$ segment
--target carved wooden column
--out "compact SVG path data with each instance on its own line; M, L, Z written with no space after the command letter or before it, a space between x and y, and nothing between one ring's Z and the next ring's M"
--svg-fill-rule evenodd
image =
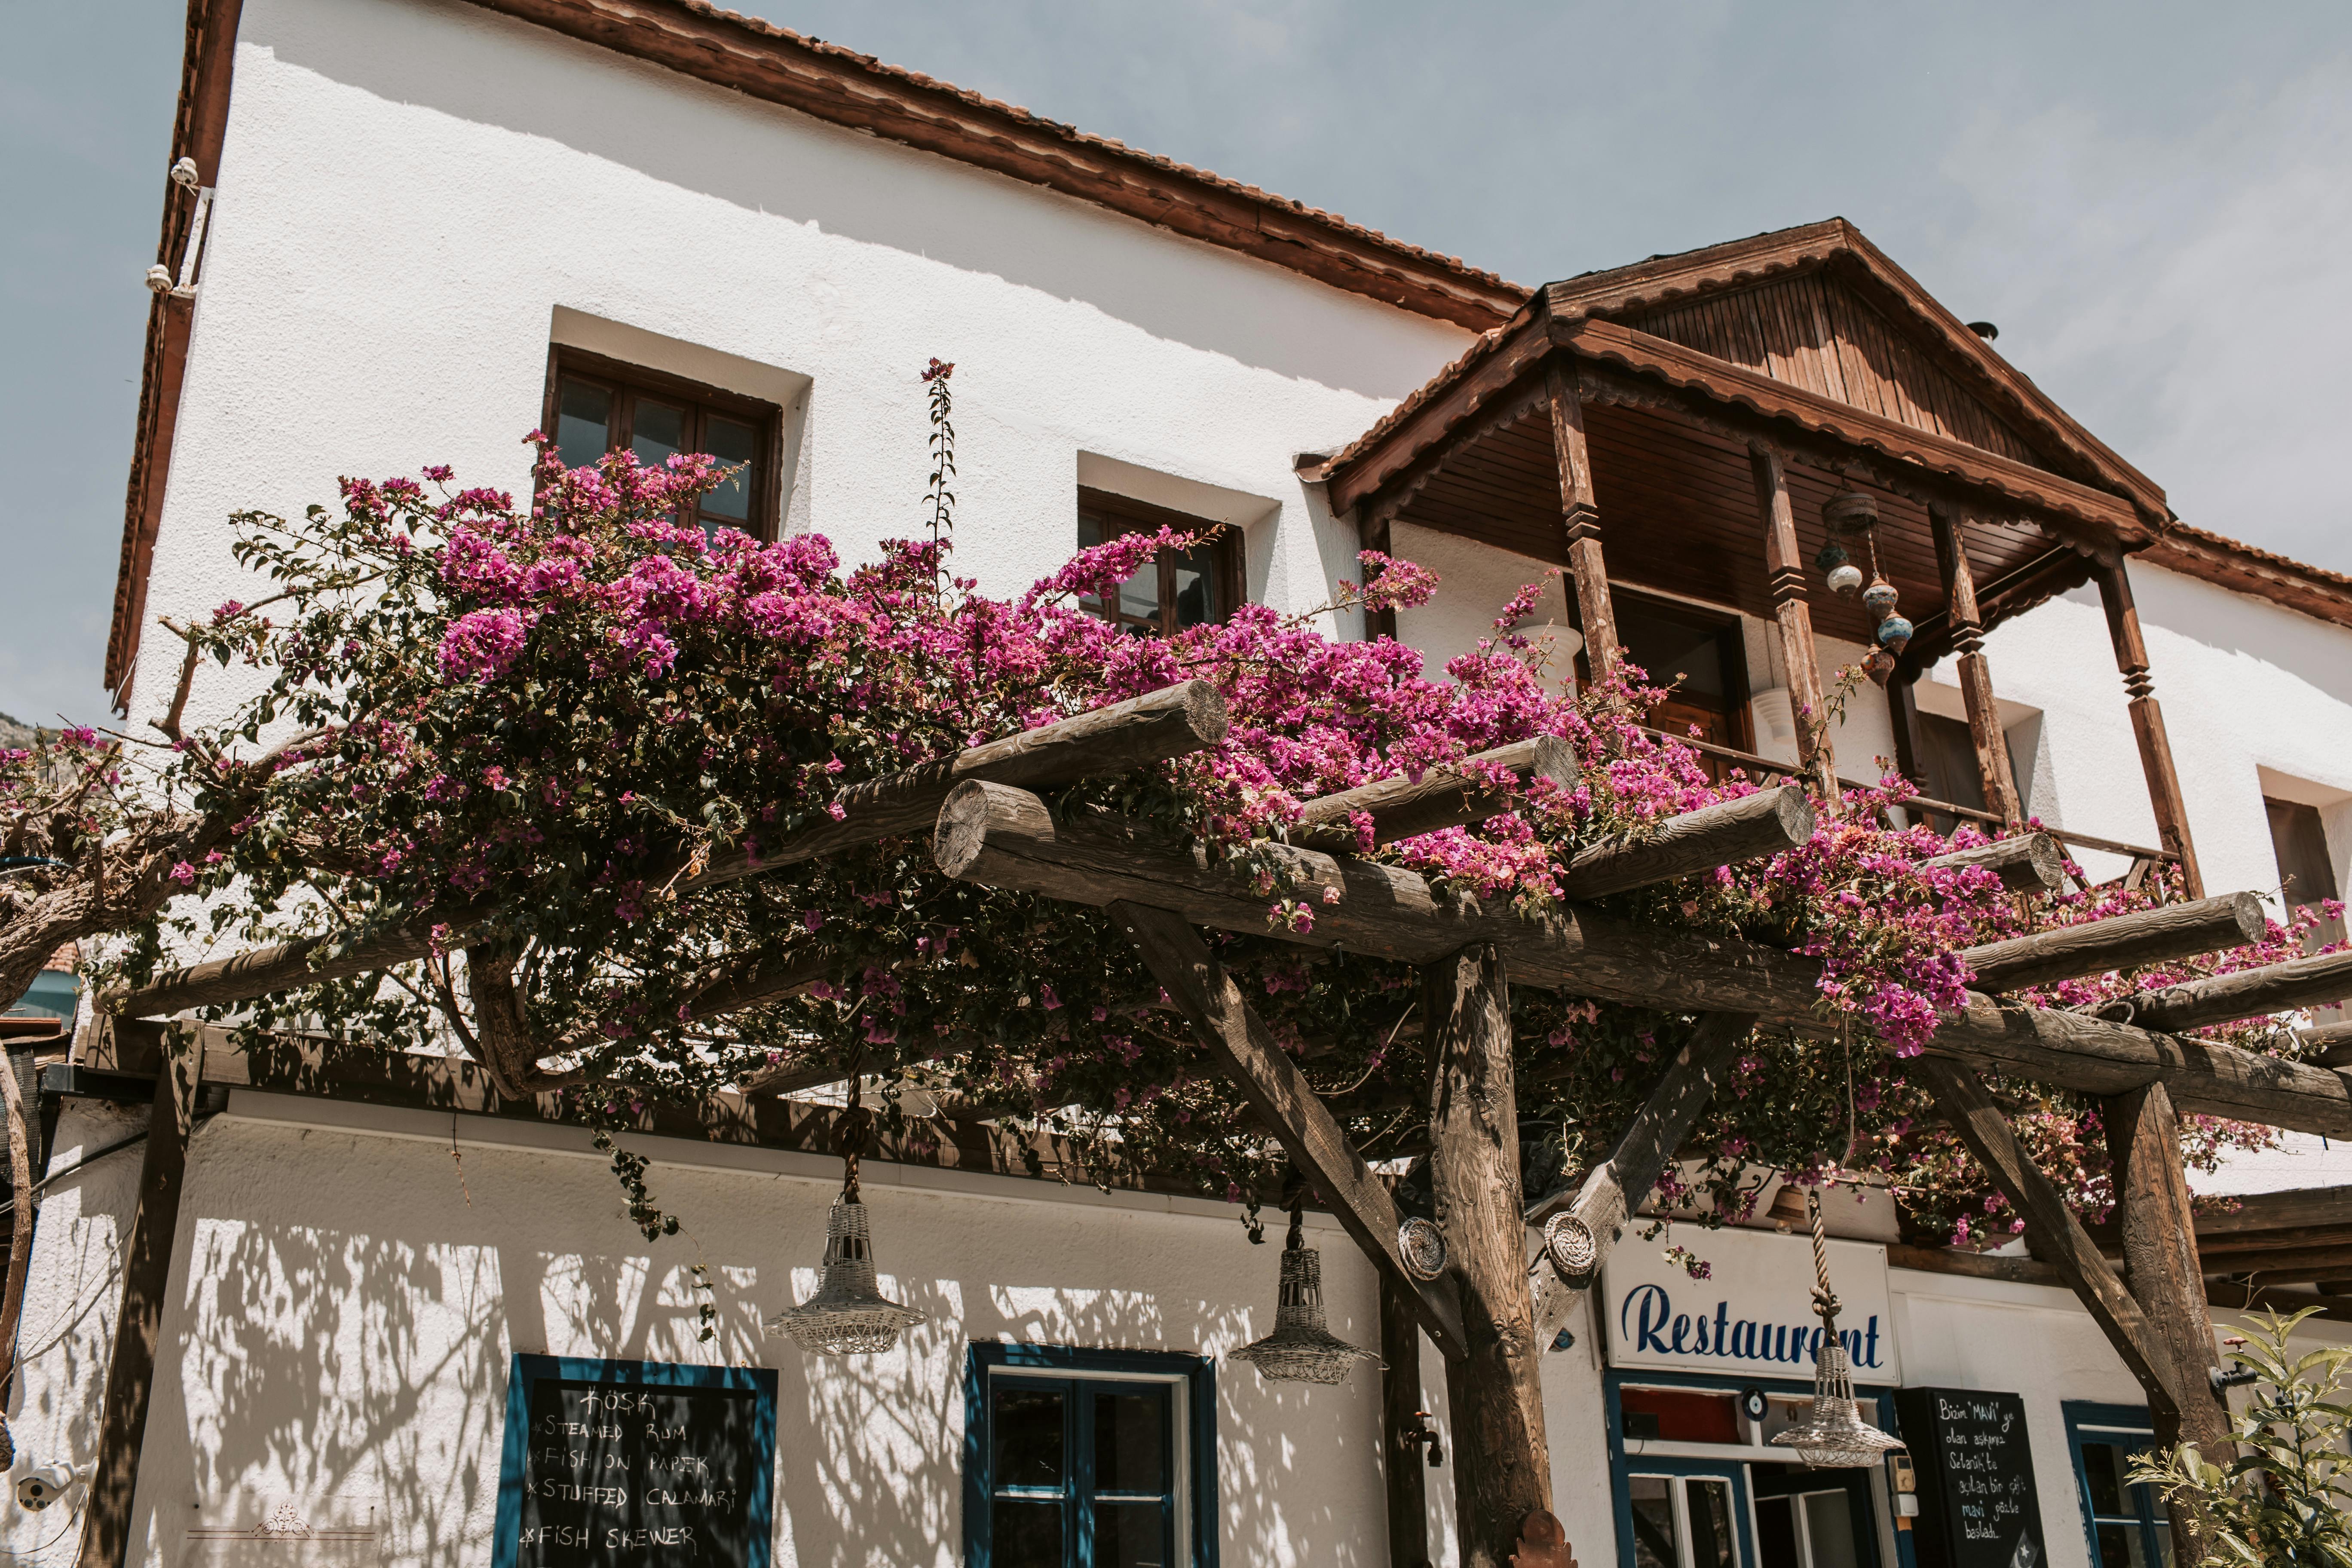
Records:
M2129 696L2129 710L2162 846L2179 856L2189 898L2203 898L2204 888L2189 829L2186 810L2160 708L2152 691L2148 657L2124 563L2119 559L2112 564L2102 563L2094 569L2118 665Z
M1801 761L1807 769L1818 794L1831 802L1839 799L1833 748L1827 735L1820 668L1805 592L1804 567L1783 465L1778 454L1759 444L1750 447L1751 468L1764 531L1768 580L1780 631L1790 696L1796 710Z
M1963 517L1947 507L1937 505L1930 508L1935 542L1958 658L1958 671L1986 806L2012 828L2022 825L2024 817L1982 647L1982 625L1962 531Z
M1562 500L1565 539L1570 570L1574 582L1588 668L1594 682L1605 680L1621 666L1619 641L1603 557L1591 460L1574 366L1557 358L1546 365L1546 380Z
M1380 1289L1382 1373L1381 1448L1387 1504L1389 1561L1392 1568L1426 1568L1429 1563L1426 1457L1419 1447L1405 1442L1423 1409L1421 1376L1421 1327L1415 1305L1401 1288L1384 1279Z
M1459 1289L1467 1354L1447 1366L1460 1550L1463 1568L1507 1568L1520 1549L1523 1531L1538 1513L1549 1519L1551 1481L1527 1263L1507 987L1499 953L1479 943L1423 967L1422 995L1433 1069L1431 1173L1436 1220L1445 1234L1450 1256L1446 1271Z
M2151 1411L2158 1442L2166 1447L2184 1440L2195 1443L2210 1462L2226 1466L2234 1453L2226 1400L2213 1391L2210 1376L2219 1363L2185 1177L2179 1157L2178 1120L2168 1090L2159 1082L2104 1099L2103 1109L2110 1152L2126 1285L2147 1318L2157 1352L2168 1363L2178 1408ZM2188 1510L2173 1509L2174 1563L2195 1563L2204 1557L2197 1520Z

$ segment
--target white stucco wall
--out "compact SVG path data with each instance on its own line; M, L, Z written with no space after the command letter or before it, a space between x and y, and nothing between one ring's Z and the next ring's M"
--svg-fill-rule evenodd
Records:
M759 1323L812 1289L840 1165L833 1159L645 1139L655 1195L691 1233L648 1248L626 1221L614 1179L578 1131L239 1093L193 1141L134 1521L133 1563L177 1563L195 1512L242 1493L371 1500L384 1507L386 1565L487 1562L494 1518L510 1352L775 1366L780 1374L776 1518L779 1568L951 1564L962 1561L962 1379L971 1340L1224 1354L1271 1329L1281 1230L1251 1247L1230 1205L869 1163L863 1173L885 1291L931 1314L889 1355L834 1361L808 1357ZM1266 1384L1246 1365L1218 1360L1219 1540L1227 1563L1373 1565L1386 1561L1375 1363L1332 1388ZM46 1203L26 1315L25 1391L14 1423L21 1453L88 1463L121 1282L116 1259L139 1165L133 1152L59 1184ZM1377 1294L1370 1266L1337 1227L1313 1215L1332 1331L1363 1346L1379 1344ZM688 1269L699 1256L719 1280L719 1340L698 1346ZM49 1538L68 1516L0 1508L0 1546L19 1552ZM60 1138L59 1163L120 1136L120 1116L79 1114Z
M1247 551L1252 595L1290 609L1325 603L1332 578L1353 574L1354 540L1295 479L1294 453L1336 449L1458 352L1468 334L1051 193L830 126L488 12L436 0L257 0L244 9L231 110L151 591L149 620L257 596L225 551L228 512L332 502L337 475L408 473L425 462L453 463L462 482L525 486L523 433L540 421L551 327L558 309L635 329L804 384L791 514L861 559L884 537L915 531L928 469L921 370L932 355L956 362L961 569L997 594L1016 592L1069 553L1081 455L1263 500ZM168 695L173 653L150 634L142 651L136 701L157 705ZM208 714L235 683L222 679L199 699Z
M2307 800L2321 808L2342 889L2352 855L2352 631L2137 561L2128 567L2149 651L2154 692L2163 711L2208 891L2274 890L2280 879L2263 804L2264 793ZM2042 710L2049 797L2034 802L2046 822L2138 845L2158 841L2145 779L2096 591L2086 588L2063 595L1997 629L1986 640L1996 692ZM2082 852L2095 878L2120 872L2121 860ZM1932 678L1949 683L1948 661Z

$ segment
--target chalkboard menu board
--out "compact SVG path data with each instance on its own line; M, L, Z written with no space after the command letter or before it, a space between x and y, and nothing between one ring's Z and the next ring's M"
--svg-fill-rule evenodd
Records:
M493 1568L632 1568L656 1563L674 1568L768 1568L771 1553L771 1493L775 1446L776 1373L772 1371L515 1354L509 1390Z
M1971 1390L1921 1388L1898 1391L1895 1400L1901 1428L1918 1476L1921 1512L1916 1538L1921 1568L2043 1568L2046 1554L2025 1409L2018 1394Z

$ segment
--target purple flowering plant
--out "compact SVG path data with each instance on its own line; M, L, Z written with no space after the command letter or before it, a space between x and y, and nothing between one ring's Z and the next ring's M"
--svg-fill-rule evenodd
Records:
M1009 600L952 574L952 443L936 448L922 533L850 567L814 532L767 542L682 521L724 471L698 455L648 468L625 451L570 470L539 435L532 497L453 488L454 476L344 481L340 509L239 516L237 555L272 591L184 627L190 656L250 667L261 690L219 731L182 738L149 764L156 790L225 816L195 854L173 854L147 913L121 920L111 979L142 982L175 953L301 936L432 932L425 959L238 1005L253 1029L303 1024L398 1049L446 1034L509 1094L566 1090L607 1122L626 1122L651 1096L699 1094L749 1079L866 1073L920 1085L947 1111L1059 1133L1092 1177L1148 1166L1235 1196L1260 1192L1281 1160L1197 1048L1125 939L1097 910L950 880L934 868L927 832L775 864L764 858L841 818L843 791L982 742L1195 678L1223 692L1233 723L1217 749L1058 792L1056 809L1137 816L1248 878L1267 904L1266 931L1210 940L1368 1157L1413 1153L1425 1124L1417 977L1406 965L1298 944L1318 916L1262 847L1296 828L1304 801L1541 734L1568 741L1582 764L1573 787L1494 773L1512 807L1479 826L1361 849L1528 916L1553 910L1577 849L1760 786L1643 727L1661 692L1633 679L1567 693L1505 606L1492 634L1433 677L1413 647L1328 636L1334 611L1425 602L1439 585L1426 569L1373 554L1326 610L1296 616L1244 604L1223 624L1139 636L1081 608L1188 534L1129 535L1092 549ZM1764 942L1821 961L1817 1016L1806 1030L1759 1032L1663 1194L1744 1215L1769 1170L1857 1172L1892 1186L1934 1235L1978 1240L1999 1209L1902 1067L1964 994L1969 944L2147 903L2157 888L2068 893L2027 910L1990 872L1925 865L1952 846L1923 827L1885 825L1909 789L1895 778L1822 809L1811 841L1780 856L1598 901L1618 918ZM1572 1165L1597 1158L1691 1028L1691 1016L1524 988L1513 992L1522 1124ZM1996 1085L2032 1144L2087 1209L2102 1205L2106 1162L2094 1107L2026 1085ZM38 768L0 756L1 803L26 837ZM2206 1163L2260 1131L2184 1118L2187 1154ZM2258 948L2162 971L2170 975L2274 961L2301 933L2283 927ZM2162 977L2130 973L2071 984L2048 999L2079 1004ZM805 960L821 977L765 995L751 982ZM118 773L129 737L96 743ZM254 763L235 756L291 730Z

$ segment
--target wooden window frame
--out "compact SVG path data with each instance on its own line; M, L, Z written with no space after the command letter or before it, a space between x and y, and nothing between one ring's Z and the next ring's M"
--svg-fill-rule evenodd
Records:
M1119 494L1081 486L1077 493L1078 508L1100 512L1122 525L1118 532L1156 531L1164 527L1185 532L1211 534L1202 546L1213 553L1217 591L1224 604L1226 618L1247 599L1242 531L1232 524L1142 502ZM1173 635L1175 580L1171 561L1164 552L1159 558L1159 606L1157 619L1163 635ZM1114 613L1104 616L1117 623L1133 625ZM1102 613L1089 603L1089 613Z
M1612 583L1609 589L1612 606L1631 606L1638 613L1715 625L1718 659L1727 679L1723 716L1730 736L1725 743L1733 749L1753 752L1755 746L1751 702L1753 689L1748 667L1744 618L1740 613ZM1659 685L1672 685L1675 671L1648 671L1648 679ZM1695 709L1708 706L1703 701L1683 701L1679 694L1669 700ZM1564 584L1571 607L1577 603L1572 582ZM1663 723L1658 727L1679 736L1680 731Z
M968 1346L964 1381L964 1562L972 1568L997 1568L992 1549L993 1510L999 1489L993 1472L993 1385L997 1380L1077 1386L1149 1383L1171 1388L1173 1429L1169 1456L1178 1503L1176 1542L1170 1568L1219 1568L1220 1507L1217 1466L1217 1396L1214 1361L1210 1357L1174 1352L1101 1350L1086 1347L988 1342ZM1073 1529L1065 1535L1065 1568L1076 1562L1078 1532ZM1070 1487L1073 1499L1085 1495L1080 1488ZM1079 1458L1066 1448L1070 1462Z
M779 457L782 450L782 410L777 405L674 374L560 343L551 345L543 397L541 428L552 439L556 432L560 384L566 376L601 385L614 395L614 410L608 431L607 451L628 449L633 440L635 401L642 395L686 405L690 424L687 451L701 451L706 418L713 413L749 423L756 433L749 492L751 515L742 521L698 510L691 521L707 528L735 527L763 542L773 541L780 526L782 489Z

